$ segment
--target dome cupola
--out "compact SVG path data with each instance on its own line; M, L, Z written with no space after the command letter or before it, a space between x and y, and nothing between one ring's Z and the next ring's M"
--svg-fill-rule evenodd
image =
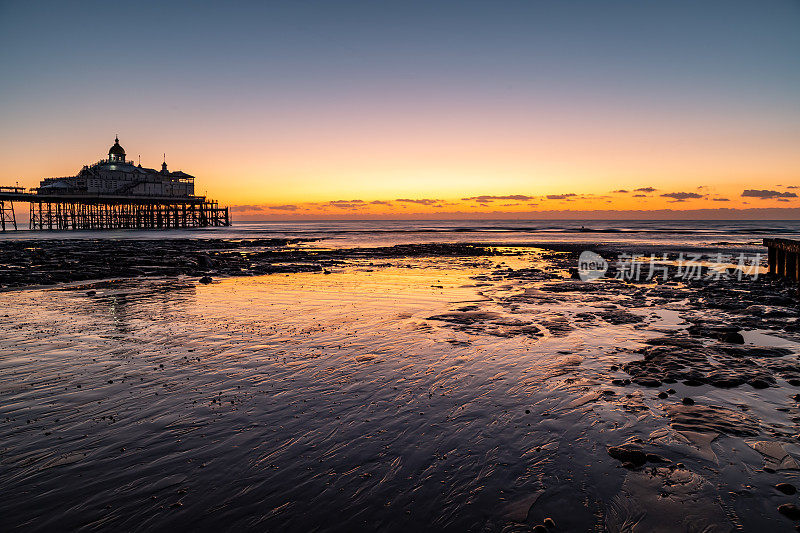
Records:
M124 149L120 146L118 136L116 136L114 145L110 148L108 153L109 157L109 161L121 162L125 162L126 153Z

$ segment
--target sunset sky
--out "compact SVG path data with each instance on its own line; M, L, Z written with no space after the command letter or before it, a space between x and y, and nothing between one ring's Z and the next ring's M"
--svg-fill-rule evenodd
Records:
M313 2L0 2L0 185L36 186L42 177L73 175L85 164L104 158L117 133L130 158L157 168L165 151L171 169L181 169L198 177L197 191L234 207L235 219L486 216L555 217L589 211L599 216L670 216L666 210L700 210L712 218L750 208L758 216L800 218L800 7L798 0L734 1L601 1Z

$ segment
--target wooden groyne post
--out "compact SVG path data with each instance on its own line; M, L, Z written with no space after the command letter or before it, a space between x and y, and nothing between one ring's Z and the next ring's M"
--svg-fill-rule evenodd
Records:
M768 249L768 263L769 273L773 274L796 281L800 281L800 241L787 239L770 239L764 238L763 243Z

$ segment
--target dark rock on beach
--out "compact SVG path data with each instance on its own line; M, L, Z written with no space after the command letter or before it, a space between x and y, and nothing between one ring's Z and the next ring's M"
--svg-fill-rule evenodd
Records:
M781 504L778 508L779 512L788 518L792 520L800 520L800 509L797 505L790 503Z

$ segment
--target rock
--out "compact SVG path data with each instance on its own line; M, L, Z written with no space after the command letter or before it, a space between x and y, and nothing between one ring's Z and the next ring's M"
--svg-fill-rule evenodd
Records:
M775 485L776 489L783 493L788 495L792 495L797 492L796 488L792 485L788 483L779 483Z
M768 382L764 380L759 378L754 378L756 379L752 379L747 382L749 384L754 388L759 389L764 389L769 387L770 386Z
M540 524L535 526L534 527L532 531L535 533L547 533L547 531L546 527Z
M87 296L94 296L96 295L96 291L92 290L90 290L86 292Z
M694 405L694 403L695 403L693 399L688 397L684 397L686 398L683 398L682 403L685 405Z
M765 467L771 468L773 471L782 470L799 470L800 466L792 456L783 448L782 444L776 441L747 441L752 448L761 453L765 460Z
M204 276L199 279L199 283L205 284L209 284L213 281L211 277L209 276Z
M639 385L650 387L657 387L661 385L661 381L653 377L647 376L641 376L633 378L633 382Z
M800 520L800 509L796 505L789 503L779 505L778 510L779 512L788 518L792 520Z
M647 462L647 455L640 447L629 444L625 444L618 446L609 446L607 449L608 454L613 458L623 462L624 463L630 463L636 466L641 466Z
M731 388L736 387L745 383L745 379L741 376L729 372L721 371L716 371L708 375L707 379L709 384L722 388Z
M556 527L556 525L553 519L548 517L544 519L543 524L546 527L551 529Z
M663 399L664 399L668 398L668 394L665 392L659 392L658 397L658 398Z
M214 261L207 254L203 254L198 256L197 261L198 266L203 269L211 269L214 265Z
M742 335L737 332L727 332L722 335L721 341L725 342L737 344L744 344L744 339Z

